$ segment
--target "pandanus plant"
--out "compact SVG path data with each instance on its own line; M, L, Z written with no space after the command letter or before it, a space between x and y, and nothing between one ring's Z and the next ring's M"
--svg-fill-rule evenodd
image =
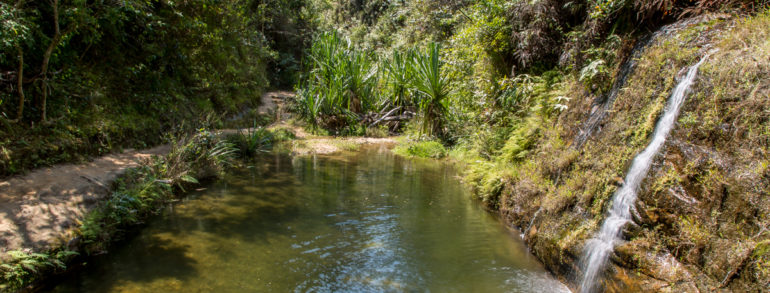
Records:
M410 94L410 91L412 87L412 81L414 77L414 67L412 63L415 55L413 50L410 50L405 53L394 50L392 57L384 62L384 67L387 72L387 78L385 83L390 95L389 97L391 102L394 106L401 106L403 107L412 105L413 101Z
M428 48L427 52L423 54L416 54L414 58L414 66L415 76L413 80L413 86L420 95L419 102L419 110L421 117L421 134L437 135L443 126L443 118L447 111L445 103L449 93L449 83L447 77L441 74L440 48L437 44L431 43Z
M376 103L377 67L370 55L365 53L354 50L348 53L347 66L347 70L346 75L349 76L347 87L352 100L348 102L356 104L351 104L348 109L358 112L362 112L371 109Z
M304 109L305 117L315 127L320 120L335 121L340 122L341 117L348 124L357 122L359 116L355 113L363 113L373 108L377 103L377 67L374 63L371 55L354 49L348 40L341 38L337 32L328 32L319 36L313 44L309 52L309 69L306 83L300 87L300 106Z

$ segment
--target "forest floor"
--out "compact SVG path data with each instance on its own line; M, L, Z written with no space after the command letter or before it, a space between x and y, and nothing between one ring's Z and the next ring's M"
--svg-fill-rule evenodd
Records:
M69 239L74 239L73 231L80 226L80 221L102 201L111 194L115 180L129 169L140 165L142 161L156 155L160 156L169 152L170 145L163 145L144 150L127 150L122 153L105 155L86 163L76 164L63 164L34 170L26 174L0 180L0 252L19 250L45 251L51 248L68 244ZM364 144L381 144L396 143L392 138L376 138L356 137L348 138L309 135L303 128L280 121L271 126L289 129L297 138L286 143L287 148L293 155L322 154L329 154L344 150L353 150ZM262 103L257 112L264 114L274 113L280 119L282 100L292 95L290 92L271 92L262 96ZM217 131L224 135L237 133L236 128Z

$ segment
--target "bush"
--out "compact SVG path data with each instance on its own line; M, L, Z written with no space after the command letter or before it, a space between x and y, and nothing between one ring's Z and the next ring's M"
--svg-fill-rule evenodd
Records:
M66 250L57 251L50 253L31 253L15 250L6 252L5 260L0 266L0 291L13 291L20 290L34 281L38 275L44 272L52 270L62 270L66 269L65 261L66 262L78 253Z
M199 180L211 177L221 176L225 166L230 163L236 150L231 143L223 140L209 131L201 129L197 133L174 139L171 151L165 157L155 157L143 163L140 167L129 169L126 174L117 180L115 191L103 204L87 216L80 228L80 232L87 252L100 251L122 228L139 223L150 215L156 213L161 206L173 197L175 189L184 191L186 186L198 184Z
M365 136L369 137L380 138L386 137L389 135L389 131L387 126L381 125L380 126L370 127L366 128L365 132Z
M242 158L252 157L260 153L267 152L272 146L275 139L275 134L262 127L252 128L245 131L239 130L238 133L228 136L226 140L231 143L237 150L238 155ZM282 135L286 135L286 133L282 133Z
M271 129L273 141L275 142L279 142L291 140L295 139L296 137L295 133L289 129L283 128L281 128Z

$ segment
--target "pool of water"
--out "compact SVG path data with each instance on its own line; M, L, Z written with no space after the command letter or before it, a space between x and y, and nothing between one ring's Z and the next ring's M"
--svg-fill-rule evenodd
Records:
M262 157L249 167L233 171L223 179L189 195L150 221L146 227L102 257L92 260L87 267L54 288L55 292L560 292L569 290L544 270L542 266L526 249L516 232L507 230L498 219L479 208L459 181L452 166L438 161L402 158L394 155L382 146L369 146L358 152L329 156L292 157L276 154Z

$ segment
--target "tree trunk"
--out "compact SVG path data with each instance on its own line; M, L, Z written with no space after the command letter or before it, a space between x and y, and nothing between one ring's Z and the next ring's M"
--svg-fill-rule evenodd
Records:
M17 73L17 87L19 99L19 103L16 118L18 122L22 121L25 100L25 96L23 88L23 71L24 65L23 52L20 45L16 45L17 48L19 65Z
M19 99L19 103L16 117L16 121L21 122L23 117L23 113L25 100L25 96L23 88L23 79L24 75L23 70L24 66L23 51L20 43L17 43L16 46L18 56L19 66L17 72L17 87ZM18 0L15 6L18 14L21 9L24 0ZM20 18L22 16L17 16Z
M52 4L53 8L54 18L54 24L55 32L50 44L45 52L41 70L43 96L42 99L42 109L41 122L45 122L47 120L46 116L47 116L46 106L48 94L48 78L47 74L50 58L54 50L58 45L61 39L61 35L59 21L59 0L53 0Z

